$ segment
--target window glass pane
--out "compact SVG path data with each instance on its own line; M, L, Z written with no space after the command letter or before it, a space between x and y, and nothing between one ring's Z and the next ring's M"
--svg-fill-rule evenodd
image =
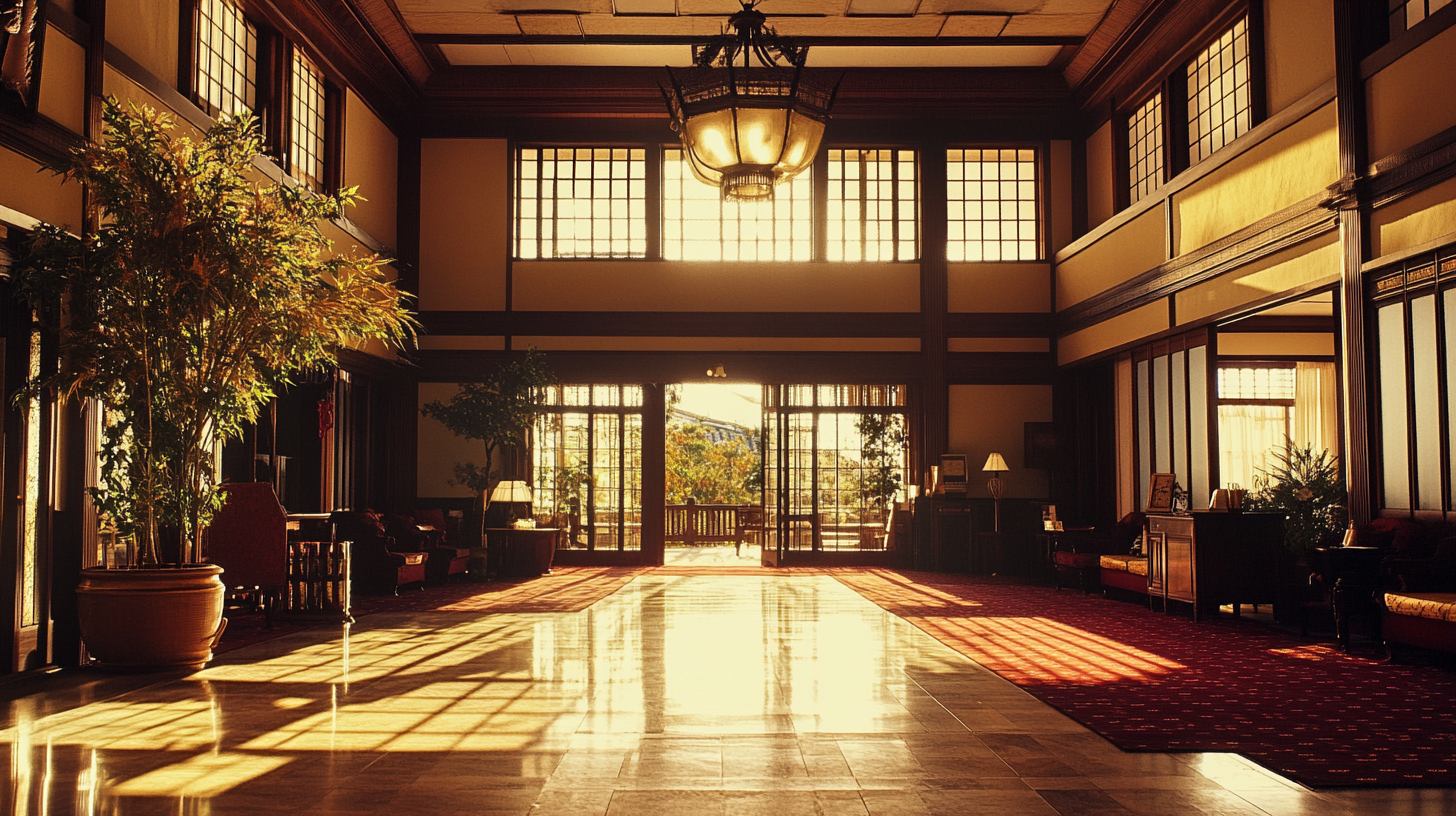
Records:
M1207 376L1207 349L1203 345L1188 350L1190 454L1190 473L1189 484L1191 508L1203 508L1208 506L1210 496L1208 467Z
M311 189L321 190L324 172L325 93L322 74L302 52L295 48L293 54L291 146L290 155L292 175Z
M1439 404L1435 294L1411 300L1411 346L1414 399L1417 408L1414 417L1416 427L1413 449L1416 453L1416 477L1417 509L1441 510L1441 470L1439 412L1433 409Z
M1377 313L1380 405L1379 409L1382 461L1383 507L1393 509L1410 509L1406 364L1404 326L1404 303L1395 303L1379 309Z
M645 149L635 148L551 148L521 147L517 154L516 258L523 259L550 258L607 258L646 257L645 176Z
M1035 150L947 150L947 259L952 262L970 262L1036 260L1040 257L1038 190Z
M210 114L236 115L253 109L255 105L257 37L256 28L244 16L237 6L227 0L199 0L197 11L197 25L195 99Z
M1135 202L1161 187L1163 176L1162 97L1158 92L1129 116L1128 127L1130 201Z
M1141 510L1145 505L1149 476L1152 471L1151 444L1151 435L1150 370L1149 361L1143 360L1137 362L1137 434L1139 469L1137 476L1138 492L1135 505Z
M1180 351L1171 354L1172 424L1173 472L1177 475L1179 484L1186 489L1190 482L1187 442L1188 425L1187 406L1185 353Z
M807 261L812 259L813 234L812 201L812 172L803 172L789 182L775 186L774 198L768 200L742 201L723 200L718 189L700 181L693 175L680 148L669 147L664 150L663 195L663 257L668 260L745 261Z
M906 261L918 258L918 210L915 153L911 151L864 149L833 149L828 151L827 261Z
M1247 131L1252 124L1248 88L1248 23L1246 18L1239 21L1193 60L1187 67L1187 97L1189 156L1190 164L1197 163Z
M1169 361L1166 355L1153 358L1153 402L1154 464L1157 472L1163 473L1171 472L1170 417L1169 392Z

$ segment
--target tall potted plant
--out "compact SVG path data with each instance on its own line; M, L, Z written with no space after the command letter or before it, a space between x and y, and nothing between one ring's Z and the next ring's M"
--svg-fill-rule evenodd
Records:
M466 488L479 497L480 527L476 532L484 536L484 515L489 503L489 490L496 477L493 468L494 455L506 446L527 444L529 431L543 411L545 388L556 381L540 352L531 347L524 357L500 366L482 381L461 383L457 392L447 403L436 399L424 406L421 414L437 420L456 436L483 443L483 466L472 461L456 462L450 484Z
M210 659L215 635L220 634L223 587L217 566L205 564L199 535L225 500L214 466L215 447L238 436L281 387L297 374L337 363L337 348L365 337L399 344L412 334L414 324L377 256L334 254L318 225L358 199L354 188L332 196L318 196L289 184L257 183L254 161L263 146L253 117L225 118L199 139L175 136L170 115L107 100L102 143L82 147L54 170L88 190L90 229L77 237L56 226L42 225L33 235L15 276L20 290L59 335L59 370L30 384L32 391L53 388L59 397L87 400L101 411L100 479L92 494L98 509L135 543L136 562L127 569L85 569L77 597L83 638L96 661L110 667L198 666Z

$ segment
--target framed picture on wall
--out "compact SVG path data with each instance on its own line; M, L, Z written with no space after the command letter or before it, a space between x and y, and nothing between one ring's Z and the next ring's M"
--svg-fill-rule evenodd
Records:
M1146 512L1153 513L1166 513L1172 511L1173 503L1173 489L1176 482L1175 474L1167 473L1153 473L1151 476L1149 498L1146 507Z

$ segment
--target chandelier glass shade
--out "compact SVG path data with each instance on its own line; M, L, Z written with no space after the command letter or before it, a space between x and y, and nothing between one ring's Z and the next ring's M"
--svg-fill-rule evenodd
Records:
M839 83L831 85L802 73L807 51L764 27L765 16L748 3L729 20L734 30L695 48L695 65L688 69L668 69L672 90L664 89L674 130L680 135L688 166L699 180L719 188L725 199L772 199L774 185L789 181L811 165L818 149ZM757 59L759 67L750 66L750 57Z

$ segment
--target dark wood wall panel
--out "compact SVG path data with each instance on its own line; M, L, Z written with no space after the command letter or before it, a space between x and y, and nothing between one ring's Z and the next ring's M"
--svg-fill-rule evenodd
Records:
M924 328L920 313L723 312L617 312L429 311L420 313L420 320L429 335L491 336L512 335L672 337L920 337ZM1051 313L957 313L946 316L947 336L960 337L1049 337L1054 326Z

